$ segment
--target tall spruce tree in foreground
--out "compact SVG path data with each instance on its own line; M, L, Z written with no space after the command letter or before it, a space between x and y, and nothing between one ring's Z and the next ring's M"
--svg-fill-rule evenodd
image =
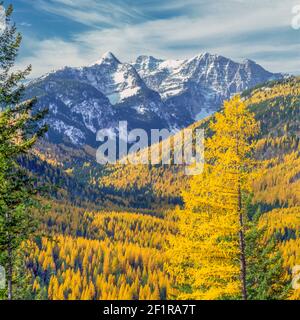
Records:
M35 103L35 99L22 102L22 96L24 92L24 87L23 82L31 69L30 65L25 71L12 71L22 39L21 35L17 32L16 27L11 21L11 16L14 8L10 6L5 10L6 20L5 30L0 35L0 154L0 264L4 266L6 271L7 287L7 295L8 299L13 299L14 269L17 259L17 254L22 242L29 237L32 232L34 224L30 214L30 208L33 204L35 191L31 182L18 164L18 158L29 150L46 129L37 125L40 120L44 117L45 112L38 112L34 114L32 110ZM1 1L0 6L4 5Z
M171 248L168 252L169 263L166 268L175 279L179 292L179 298L206 299L231 299L238 298L247 299L246 275L245 227L246 212L244 197L251 189L250 173L254 164L251 158L252 145L250 139L258 133L258 126L253 115L237 95L230 101L224 103L224 110L216 115L215 122L210 123L210 128L215 135L205 141L205 159L204 172L200 175L191 178L190 189L183 193L185 208L178 212L178 234L170 238Z

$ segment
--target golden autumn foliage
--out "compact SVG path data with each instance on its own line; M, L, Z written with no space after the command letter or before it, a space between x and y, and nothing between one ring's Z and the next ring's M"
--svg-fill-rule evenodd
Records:
M265 161L264 165L261 169L260 175L254 183L254 199L258 202L263 202L272 205L276 204L294 206L300 204L300 179L298 179L300 172L300 162L299 151L296 151L284 156L281 160L277 158L271 160Z
M166 234L174 229L172 221L165 221L160 218L139 214L122 212L90 213L77 209L77 214L81 218L74 216L78 224L78 229L73 222L71 229L61 229L58 223L51 232L51 238L42 238L38 241L25 244L25 248L29 248L26 255L26 264L34 280L32 290L41 297L56 300L75 299L86 300L97 299L106 300L123 299L127 300L138 299L165 299L170 288L170 280L163 269L164 257L161 253L161 249L164 245ZM55 213L51 213L52 219L56 218ZM63 230L65 234L58 234Z
M292 187L291 197L295 198L299 192L299 175L299 139L300 128L299 124L300 114L300 78L293 78L264 85L245 94L243 98L250 111L254 113L256 120L260 123L261 131L256 137L256 143L254 153L254 158L260 160L268 160L263 167L262 180L258 180L254 187L255 195L258 201L276 202L278 193L282 194L280 202L285 202L285 197L289 197L287 187ZM109 167L99 181L100 187L108 187L123 192L129 199L134 194L140 193L143 198L153 200L146 205L166 205L176 203L181 196L181 191L189 187L189 178L185 175L183 166L172 166L118 165L113 167ZM211 131L207 129L213 116L190 125L190 129L202 128L206 129L206 136L210 135ZM264 177L268 178L269 174L278 174L282 176L275 179L277 185L272 184L271 189L264 193ZM292 181L296 185L290 186L288 181L283 177L289 169L294 165ZM279 181L283 178L285 179L284 185ZM174 153L178 146L174 145Z
M35 279L34 286L34 290L38 290L40 286L47 286L47 297L54 300L75 299L88 300L97 299L106 300L123 299L127 300L138 299L142 296L147 299L151 299L158 295L158 298L164 298L170 282L162 270L162 258L156 249L142 248L132 244L125 245L118 242L114 243L107 241L92 240L79 237L78 238L59 236L55 236L51 241L43 237L40 249L36 244L28 258L28 263L32 266L32 270L37 272L39 277ZM40 279L46 279L45 283Z
M101 168L101 172L95 175L91 164L85 161L82 167L91 185L106 193L95 193L95 203L82 201L80 189L72 205L59 192L59 200L51 201L51 210L41 217L41 230L45 236L26 244L27 251L26 262L30 274L33 296L38 299L151 299L181 298L186 299L208 299L241 298L240 266L241 256L240 240L241 222L246 223L244 200L249 192L253 192L253 201L263 210L259 222L259 228L264 231L264 242L275 236L277 248L282 256L287 281L292 282L292 268L299 263L300 246L299 199L300 192L299 139L300 82L298 78L263 86L249 92L242 102L236 97L233 101L226 103L224 111L191 126L191 128L206 128L206 162L202 176L185 176L184 166L166 165L120 165ZM67 183L69 188L74 188L71 178L79 173L77 167L66 167L57 159L48 160L44 157L45 161L63 168L64 176L70 177ZM249 176L252 166L258 160L261 164L257 174ZM183 201L184 209L177 209L169 215L164 213ZM289 299L300 299L299 290L290 290ZM60 151L67 161L68 150L61 146ZM166 255L165 250L167 241L172 245ZM261 126L261 131L258 135L256 120ZM49 146L43 146L44 150L51 153ZM256 140L254 145L250 144L248 138ZM241 194L241 208L239 208L239 194ZM250 157L252 150L255 156Z
M253 115L247 109L245 105L238 96L224 104L224 111L216 115L216 121L211 123L210 127L214 134L205 144L205 164L203 173L191 179L189 191L183 193L185 208L178 212L179 226L179 233L170 238L171 247L169 254L170 264L167 264L167 269L175 279L175 283L182 288L178 298L215 299L239 296L243 285L239 279L245 277L245 270L241 270L239 265L244 258L244 226L245 212L241 193L247 192L250 187L249 174L254 162L248 157L253 147L249 140L258 132L258 126Z
M291 78L283 81L263 85L244 95L245 103L250 110L255 113L255 117L261 126L261 133L255 137L257 139L254 151L254 158L260 161L261 167L252 186L254 202L259 204L265 213L275 207L294 207L299 206L300 194L299 139L300 128L299 124L300 114L300 78ZM179 197L183 190L188 190L190 182L183 173L183 168L170 166L163 167L139 167L119 168L107 175L103 181L112 187L116 185L119 190L145 190L161 197ZM299 251L298 244L298 234L295 239L287 241L278 238L279 243L286 247L289 254L283 254L283 262L291 267ZM284 225L289 216L282 211L280 224ZM197 123L194 127L206 126L210 119ZM190 215L186 218L187 211L181 212L182 220L191 219ZM185 194L184 202L190 201ZM290 270L288 276L291 280ZM193 223L198 223L194 218Z

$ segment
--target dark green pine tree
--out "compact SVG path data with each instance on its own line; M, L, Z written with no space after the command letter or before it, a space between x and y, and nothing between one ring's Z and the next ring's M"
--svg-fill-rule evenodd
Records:
M246 252L248 269L247 276L247 291L249 296L249 300L281 300L286 298L290 288L290 283L287 282L283 265L282 257L278 249L278 246L275 238L273 237L267 240L264 239L265 229L258 229L258 221L261 214L259 208L251 218L250 216L251 221L249 223L249 230L246 237Z
M30 150L37 140L45 131L47 127L39 125L40 121L45 115L46 111L34 112L33 109L35 103L35 99L22 102L24 90L23 82L30 72L31 68L30 66L23 71L13 71L14 65L22 39L21 35L17 32L15 24L12 23L11 18L13 11L13 7L9 6L5 11L6 17L6 23L4 31L0 35L0 264L5 267L7 283L7 299L13 299L13 287L17 280L14 277L15 267L18 260L18 253L21 243L31 235L35 224L30 212L30 208L35 204L35 195L36 191L32 182L18 164L18 159L29 150ZM0 5L4 5L1 1Z

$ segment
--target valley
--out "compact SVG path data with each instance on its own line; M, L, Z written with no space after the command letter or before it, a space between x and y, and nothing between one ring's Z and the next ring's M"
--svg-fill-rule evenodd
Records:
M43 177L49 177L52 185L57 181L62 182L58 190L53 192L49 201L52 209L42 217L44 232L54 237L54 241L42 238L36 243L27 244L35 248L25 260L33 280L33 295L42 298L61 299L165 299L175 294L171 279L165 272L163 266L165 262L163 252L167 238L176 232L176 219L172 212L177 204L182 206L181 190L188 190L189 177L185 175L183 166L168 165L131 165L101 166L95 163L85 152L73 151L79 155L76 161L59 161L60 152L56 154L57 161L51 161L46 157L39 159L42 175L37 164L31 165L31 171ZM272 82L244 92L242 96L260 123L261 131L256 138L255 157L263 161L260 172L254 182L254 206L260 213L260 225L267 230L265 237L269 238L275 235L279 242L279 247L283 255L286 277L290 278L292 266L300 263L299 248L300 213L299 200L299 156L300 82L298 78ZM213 120L212 116L191 125L204 128L209 137L208 123ZM297 292L290 297L298 298Z
M55 306L55 300L86 300L94 302L84 306L69 305L68 317L91 314L102 306L102 315L135 317L140 311L152 315L193 314L199 300L300 300L300 85L297 34L292 14L298 10L297 6L258 2L254 4L242 1L228 1L220 6L208 1L189 1L185 3L153 1L110 2L61 0L13 1L13 5L0 0L0 300L26 300L21 309L8 305L10 317L18 309L25 313L28 305L30 317L47 313L61 316ZM38 313L36 301L32 309L28 300L53 300ZM151 304L142 309L127 300L168 301ZM181 300L196 301L192 304L181 304Z

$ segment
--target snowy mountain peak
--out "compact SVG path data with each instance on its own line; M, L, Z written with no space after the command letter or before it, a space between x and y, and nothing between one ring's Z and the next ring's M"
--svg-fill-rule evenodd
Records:
M139 66L138 69L141 70L145 70L152 71L157 69L159 65L159 63L163 62L165 60L154 58L156 57L150 56L142 55L138 57L134 63L135 64Z
M149 88L158 92L165 103L170 105L173 108L182 109L182 104L190 113L192 118L197 119L206 113L215 111L222 103L226 99L230 98L231 95L252 87L259 83L274 79L278 79L282 78L282 74L273 74L251 60L247 60L243 63L239 63L220 55L204 52L186 60L166 60L156 59L154 60L149 57L139 57L134 65L136 69Z
M213 57L217 57L217 55L211 54L207 52L202 52L204 53L200 53L189 59L188 60L188 61L197 60L205 59Z
M136 58L136 62L145 62L143 61L152 62L160 62L164 60L162 59L158 59L152 56L142 55L141 55Z
M282 79L283 75L269 72L253 61L249 60L239 63L222 56L205 52L197 55L190 59L178 60L171 59L166 60L144 55L139 56L133 64L122 63L110 52L106 52L97 63L87 67L75 68L66 67L62 69L44 76L31 83L27 88L27 98L38 96L38 107L49 107L50 112L46 121L50 124L49 139L58 142L67 140L74 144L84 144L95 145L95 132L103 128L114 127L117 121L127 120L130 128L182 128L189 125L194 121L203 118L216 111L222 104L224 100L237 93L261 83L274 79Z
M250 59L244 59L243 62L243 64L248 65L256 65L258 64L254 61Z
M113 53L108 51L109 52L106 52L102 55L101 59L97 62L95 63L98 64L104 64L102 63L109 64L120 64L121 62L117 59Z

